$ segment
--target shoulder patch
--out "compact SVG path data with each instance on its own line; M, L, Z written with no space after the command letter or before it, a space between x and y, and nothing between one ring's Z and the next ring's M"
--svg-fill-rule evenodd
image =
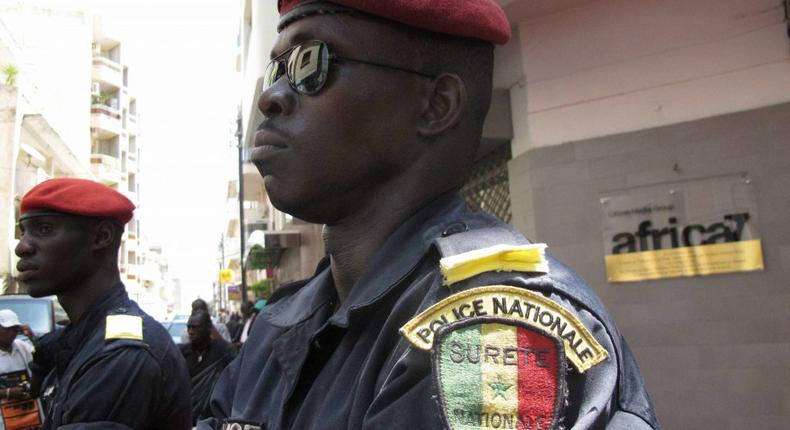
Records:
M606 359L608 354L581 321L559 304L538 293L520 288L502 285L494 285L475 288L459 292L435 304L405 324L400 330L401 334L415 347L422 350L435 352L435 337L437 332L445 326L450 326L454 323L467 320L483 322L492 318L509 325L516 325L538 330L562 341L565 355L579 373L583 373Z
M455 322L441 328L436 335L433 358L433 379L439 395L439 401L447 427L454 430L481 429L555 429L562 415L567 394L565 379L566 363L561 339L521 322L499 318L482 317Z
M105 340L117 340L121 339L134 340L143 340L143 317L132 315L108 315L106 319L105 336Z
M442 258L439 263L444 280L444 285L450 285L488 271L512 271L548 273L549 267L545 254L546 244L531 244L527 245L496 245Z

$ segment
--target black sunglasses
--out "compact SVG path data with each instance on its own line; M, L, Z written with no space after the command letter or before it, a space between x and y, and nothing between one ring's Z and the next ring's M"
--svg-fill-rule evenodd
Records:
M326 83L328 75L330 61L339 62L350 62L380 67L415 74L432 79L436 76L406 68L390 65L342 57L330 53L327 43L319 40L310 40L290 48L270 61L266 69L264 76L262 91L267 90L285 74L291 87L300 94L313 95L319 92Z

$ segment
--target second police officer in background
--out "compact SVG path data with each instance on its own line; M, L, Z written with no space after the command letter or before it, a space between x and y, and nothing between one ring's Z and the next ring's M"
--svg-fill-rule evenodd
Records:
M15 251L20 258L18 265L19 279L34 297L56 295L71 321L65 329L55 331L41 339L42 349L35 352L33 368L47 372L40 393L45 408L45 429L147 429L178 430L190 428L189 378L181 355L166 330L129 299L120 278L117 259L124 226L133 216L134 205L120 193L93 181L65 178L44 181L29 191L22 199L19 225L21 237Z

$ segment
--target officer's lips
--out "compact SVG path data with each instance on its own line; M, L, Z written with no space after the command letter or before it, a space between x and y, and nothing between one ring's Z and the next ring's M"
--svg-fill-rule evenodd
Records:
M271 127L262 125L256 133L255 136L254 148L251 154L250 160L254 163L258 163L263 162L270 157L283 150L287 149L288 145L285 143L286 139L283 134Z
M18 280L24 281L30 278L38 268L38 267L31 263L24 260L22 260L17 263L17 269L19 273Z

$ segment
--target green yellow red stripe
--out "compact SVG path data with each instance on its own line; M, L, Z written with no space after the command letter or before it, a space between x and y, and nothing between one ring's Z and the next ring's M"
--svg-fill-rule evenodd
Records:
M564 369L560 347L561 343L545 334L523 326L495 322L476 323L451 331L442 337L437 353L439 380L445 414L452 429L459 430L498 429L524 429L549 428L556 416Z

